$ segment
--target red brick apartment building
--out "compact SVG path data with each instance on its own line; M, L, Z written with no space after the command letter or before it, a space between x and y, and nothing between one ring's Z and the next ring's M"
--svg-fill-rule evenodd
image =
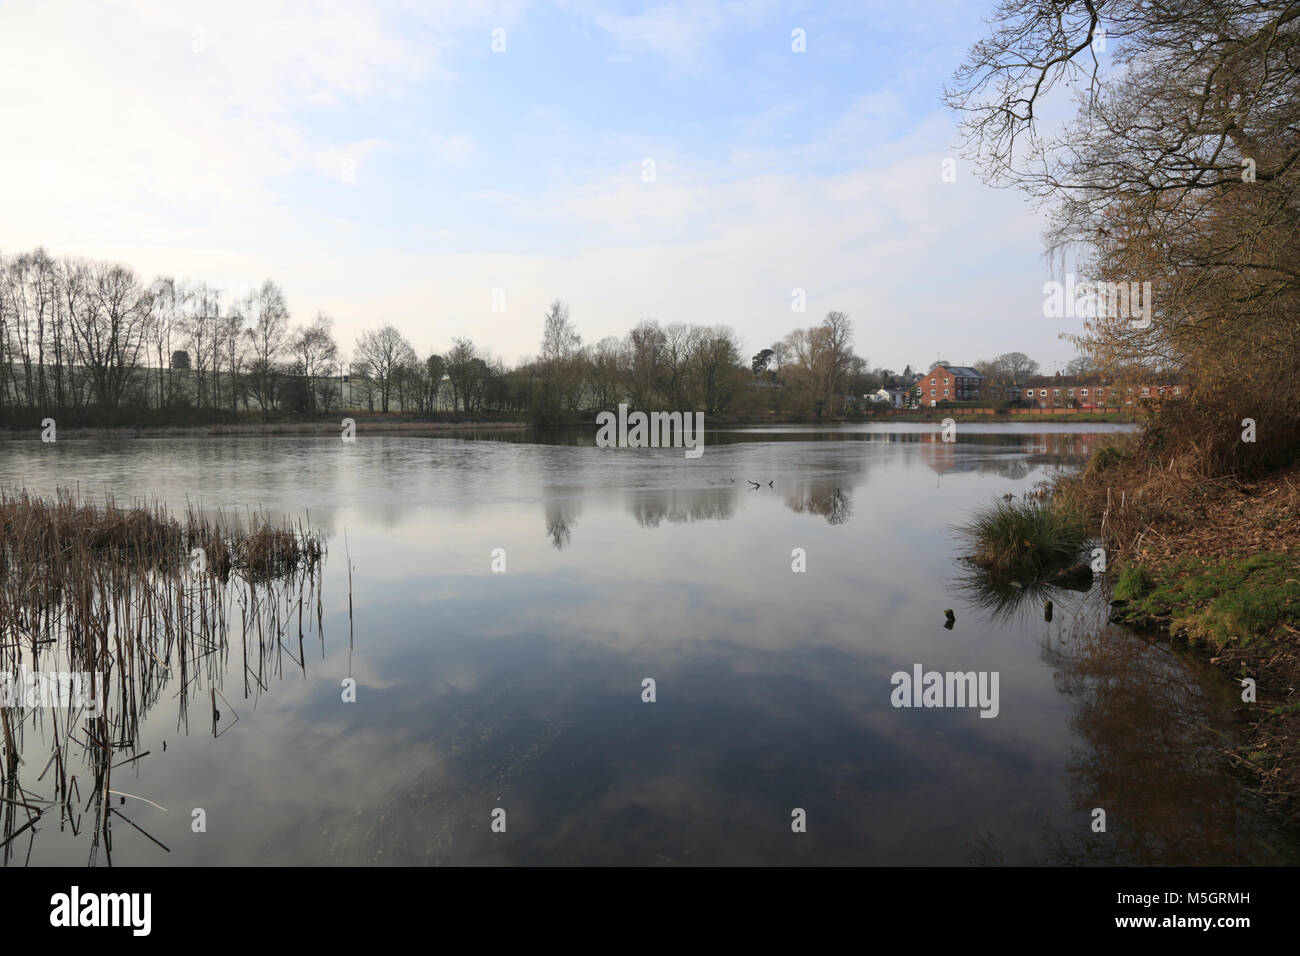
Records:
M970 367L950 365L942 360L916 382L914 392L921 407L929 407L945 401L954 402L976 401L990 396L983 395L985 379L979 372Z
M1090 407L1118 408L1185 396L1187 386L1180 384L1121 385L1093 376L1078 377L1036 376L1019 385L1003 386L989 382L974 368L941 362L917 380L913 392L920 407L932 407L944 402L999 401L1005 399L1019 399L1026 405L1044 409Z
M1183 397L1186 393L1186 386L1179 384L1120 385L1093 377L1078 378L1049 376L1039 376L1029 379L1023 386L1023 401L1036 407L1048 409L1060 407L1105 407L1118 408L1167 399Z

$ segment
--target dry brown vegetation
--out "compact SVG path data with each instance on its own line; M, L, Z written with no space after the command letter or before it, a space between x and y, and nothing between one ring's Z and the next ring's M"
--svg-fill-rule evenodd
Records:
M109 499L98 505L65 492L52 499L0 494L0 674L12 688L24 673L85 674L87 698L50 703L8 699L0 707L4 751L0 766L0 846L8 859L18 838L50 812L77 832L89 813L93 857L101 847L111 855L111 817L118 817L139 828L118 804L134 795L113 789L112 770L148 755L136 751L140 720L175 681L182 725L188 727L188 707L195 699L211 705L214 734L231 718L222 683L236 645L241 653L244 698L262 691L287 657L303 668L305 634L323 635L319 571L326 550L320 533L255 517L240 526L190 511L179 521L158 504L122 507Z

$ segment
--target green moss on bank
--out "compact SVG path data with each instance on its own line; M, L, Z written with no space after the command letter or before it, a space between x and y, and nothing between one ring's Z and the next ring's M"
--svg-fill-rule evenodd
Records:
M1136 565L1120 571L1113 595L1123 603L1114 616L1119 622L1149 626L1153 622L1165 623L1170 633L1222 649L1231 645L1243 647L1257 641L1272 639L1276 629L1300 627L1300 553L1263 552L1248 556L1213 559L1186 557L1149 573Z
M1145 596L1153 588L1153 583L1145 568L1140 565L1131 565L1123 567L1119 572L1113 591L1113 596L1116 600L1127 601L1135 601Z

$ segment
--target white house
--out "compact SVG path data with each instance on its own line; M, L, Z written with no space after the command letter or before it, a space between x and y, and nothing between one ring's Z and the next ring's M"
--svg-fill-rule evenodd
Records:
M907 393L907 389L886 388L882 387L877 391L866 396L872 403L878 403L887 404L894 408L903 408L904 397Z

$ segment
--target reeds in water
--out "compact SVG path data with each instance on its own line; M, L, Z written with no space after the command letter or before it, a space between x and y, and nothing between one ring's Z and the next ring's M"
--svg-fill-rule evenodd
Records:
M75 832L87 813L93 822L92 856L101 846L111 854L110 812L137 827L109 798L134 796L111 789L112 769L148 755L136 752L140 720L175 680L182 729L186 728L189 700L211 701L214 733L219 733L217 704L239 632L244 697L264 691L272 675L282 675L285 656L305 671L303 608L316 607L315 621L307 614L306 629L321 634L320 574L326 549L322 533L256 516L241 522L208 519L190 507L180 521L159 504L120 506L110 498L98 504L62 491L52 499L0 493L0 675L11 692L26 673L84 674L89 694L48 706L21 699L0 700L0 848L7 863L18 836L30 832L44 814L56 812ZM34 736L50 749L33 761L25 740ZM295 654L289 639L295 619L298 631Z

